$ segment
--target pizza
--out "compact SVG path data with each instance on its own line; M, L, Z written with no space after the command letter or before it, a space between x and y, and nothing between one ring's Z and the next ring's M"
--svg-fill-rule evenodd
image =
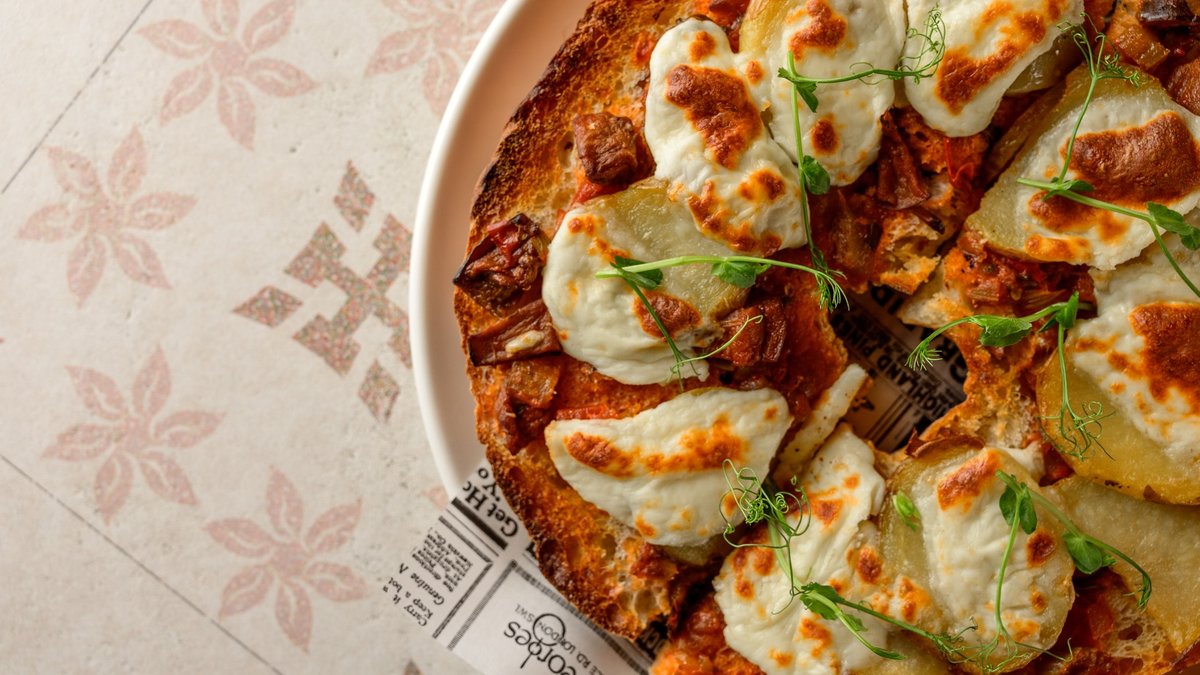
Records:
M476 428L503 494L529 531L544 576L594 624L630 640L665 630L657 673L1168 672L1198 659L1200 531L1200 307L1200 96L1200 18L1184 0L711 0L595 0L505 129L472 205L469 242L453 296L476 407ZM907 364L916 369L939 357L930 340L943 334L956 344L968 368L964 402L896 448L876 448L843 420L872 385L872 374L851 360L831 321L851 295L878 285L908 296L896 316L930 331Z

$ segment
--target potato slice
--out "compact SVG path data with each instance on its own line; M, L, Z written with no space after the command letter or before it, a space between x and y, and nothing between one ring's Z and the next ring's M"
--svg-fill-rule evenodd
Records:
M605 216L611 244L642 256L647 262L680 254L727 256L735 253L720 243L700 235L687 208L669 198L665 184L652 180L644 181L618 193L593 200L587 204ZM719 279L712 273L710 265L685 265L664 270L664 281L659 290L688 302L704 317L719 316L743 304L746 292Z
M1009 531L997 503L1005 485L994 475L999 471L1011 473L1037 491L1034 478L1005 451L980 447L962 438L928 444L917 458L908 461L889 481L889 500L882 519L882 556L888 576L900 580L906 578L927 592L926 602L901 609L913 615L902 617L932 632L955 633L974 624L978 629L963 634L966 646L988 643L997 635L994 605L999 568ZM1060 539L1061 529L1052 517L1039 510L1038 527L1031 536L1019 531L1005 576L1003 601L1005 627L1014 639L1046 649L1055 643L1075 597L1071 579L1075 567ZM890 497L903 492L917 507L921 520L916 531L905 525L890 504ZM1019 655L1004 665L1002 672L1018 669L1038 655L1036 650L1021 649ZM993 667L1013 654L1003 641L988 660Z
M1146 610L1165 631L1174 649L1181 654L1200 641L1200 612L1196 610L1200 589L1200 508L1157 504L1128 497L1079 476L1074 476L1054 485L1050 490L1062 503L1066 512L1081 530L1123 552L1144 568L1152 579L1154 589ZM1124 562L1118 562L1114 568L1132 590L1139 587L1141 576Z
M1076 472L1102 482L1134 497L1177 504L1200 504L1200 471L1184 470L1157 445L1131 423L1105 391L1096 384L1093 378L1082 372L1068 359L1068 386L1073 405L1078 411L1086 402L1099 401L1113 414L1103 420L1099 439L1104 449L1093 448L1084 459L1063 454ZM1061 407L1061 380L1056 352L1037 373L1037 400L1044 430L1057 447L1067 447L1059 431L1058 417Z
M773 46L772 42L780 34L790 3L774 0L752 0L746 12L740 27L739 39L740 51L750 53L765 53Z
M1069 32L1063 32L1055 40L1050 49L1040 55L1020 74L1007 91L1008 95L1029 93L1046 89L1061 81L1065 75L1079 63L1082 55Z

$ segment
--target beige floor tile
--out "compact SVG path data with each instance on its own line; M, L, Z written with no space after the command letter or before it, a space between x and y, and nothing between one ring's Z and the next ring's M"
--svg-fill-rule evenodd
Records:
M106 0L102 2L80 2L76 0L13 0L0 3L0 64L7 64L0 71L0 115L3 125L0 131L0 190L5 187L58 118L99 71L109 53L130 27L143 8L149 4L146 0ZM36 64L40 67L13 67L13 64Z
M270 673L273 669L125 551L6 460L0 459L0 579L6 580L0 598L0 652L3 656L5 673L74 673L97 672L148 673Z

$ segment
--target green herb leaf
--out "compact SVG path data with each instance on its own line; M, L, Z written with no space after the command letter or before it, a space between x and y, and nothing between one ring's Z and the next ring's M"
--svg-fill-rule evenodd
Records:
M1037 517L1029 488L1013 475L999 470L995 475L1007 486L1000 498L998 504L1006 523L1012 527L1015 518L1019 520L1020 527L1027 534L1032 534L1037 526Z
M980 344L989 347L1006 347L1017 343L1027 335L1032 328L1032 323L1024 318L1002 317L989 316L985 319L981 316L978 323L983 329L979 340Z
M1020 500L1018 508L1021 529L1028 535L1033 533L1037 527L1037 516L1036 511L1031 499L1028 496L1027 488L1025 498Z
M628 282L642 289L655 290L663 281L663 272L659 269L653 269L640 272L630 272L627 268L636 265L643 265L643 262L633 259L615 256L612 266L620 271L620 275Z
M834 278L834 273L828 266L814 238L808 199L808 184L811 179L805 175L804 162L803 132L801 128L798 98L802 98L814 113L818 104L815 95L816 82L797 75L795 68L795 56L789 49L786 58L786 68L780 70L780 75L792 83L795 93L790 102L792 129L795 136L796 155L801 161L796 165L800 190L800 214L813 266L820 272L816 276L818 294L820 305L823 309L830 309L846 301L845 293Z
M844 612L838 612L841 614L840 619L852 632L861 632L865 630L865 623L855 615L847 614Z
M808 155L804 155L801 160L800 168L803 179L809 192L813 194L820 195L826 194L829 190L830 186L830 177L826 169L814 158Z
M770 265L734 260L722 260L712 265L712 273L723 281L739 288L749 288L755 283L757 276L768 269Z
M807 583L801 589L801 600L805 607L822 618L828 620L837 620L837 612L836 605L826 596L825 591L836 593L831 587L816 583ZM822 603L822 599L827 600Z
M1079 306L1079 293L1075 292L1063 306L1054 313L1052 322L1056 323L1064 329L1071 329L1075 324Z
M885 649L869 643L864 645L875 655L888 660L906 660L906 657L898 652Z
M819 101L816 96L816 89L817 85L814 81L793 82L796 93L804 102L811 112L816 112L819 105Z
M1185 247L1192 251L1200 249L1200 228L1192 227L1187 233L1180 233L1181 240Z
M892 500L893 506L904 524L914 531L918 529L921 520L919 511L915 505L907 495L902 492L899 492L894 495Z
M1017 513L1018 500L1016 490L1013 486L1009 485L1002 494L999 500L998 504L1004 518L1005 522L1011 526Z
M837 593L832 587L811 581L800 589L800 597L805 607L822 618L831 621L839 621L864 646L879 657L895 660L903 660L905 657L897 652L891 651L873 644L863 635L866 628L865 623L856 615L848 614L840 607L845 606L900 625L901 624L862 605L848 601Z
M1062 180L1056 178L1051 181L1052 186L1047 188L1041 199L1044 201L1067 192L1081 193L1085 193L1094 191L1094 186L1090 183L1081 179Z
M1147 212L1157 225L1165 230L1178 234L1186 247L1190 250L1200 249L1200 229L1187 222L1181 214L1160 204L1149 202L1147 206Z
M1067 548L1078 570L1085 574L1091 574L1098 570L1109 566L1115 563L1115 559L1110 556L1090 540L1087 536L1080 533L1068 531L1063 538Z

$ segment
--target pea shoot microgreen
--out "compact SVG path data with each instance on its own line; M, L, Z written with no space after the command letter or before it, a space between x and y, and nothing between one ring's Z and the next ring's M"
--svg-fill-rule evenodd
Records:
M731 346L747 328L751 324L760 324L763 320L763 315L759 314L746 319L730 338L725 342L719 346L705 354L689 357L678 362L673 365L671 371L675 378L682 380L682 366L687 365L691 365L697 362L703 361L715 356Z
M812 521L811 512L808 508L808 500L803 488L796 488L797 479L793 476L791 483L792 490L780 490L769 482L762 482L751 467L738 468L730 459L724 459L723 470L728 488L722 499L722 503L732 498L747 525L754 525L761 522L766 524L769 543L739 543L730 538L736 531L737 524L726 517L723 507L721 512L726 524L723 536L726 542L735 548L767 547L772 549L780 566L790 578L795 579L791 555L791 540L806 533ZM793 584L788 603L801 591ZM788 514L796 514L793 519Z
M814 158L805 154L799 116L798 97L809 96L811 100L810 106L815 105L815 84L805 94L796 82L785 76L793 85L796 95L790 97L793 128L796 140L796 152L799 159L797 170L800 193L801 220L804 227L809 251L813 264L822 274L816 277L818 294L823 308L836 304L835 298L844 294L839 284L833 278L833 274L841 274L830 269L822 252L815 242L811 222L811 215L808 200L808 193L819 195L827 193L830 186L830 177L824 167ZM780 71L782 77L784 73L796 76L794 56L789 49L787 56L787 68Z
M892 499L893 506L904 525L915 531L920 527L920 514L918 509L908 496L902 492L897 492Z
M1063 162L1058 175L1051 182L1056 184L1055 193L1069 191L1091 191L1094 187L1082 180L1065 180L1081 124L1095 94L1095 89L1099 82L1111 79L1125 80L1135 87L1140 87L1144 82L1143 76L1139 71L1127 69L1120 65L1118 56L1115 50L1105 50L1107 38L1104 33L1098 32L1095 49L1084 27L1078 24L1066 23L1059 26L1059 30L1069 35L1082 53L1089 75L1088 90L1068 141Z
M1059 438L1053 442L1062 453L1082 459L1087 458L1094 446L1107 453L1100 441L1103 419L1110 415L1100 401L1089 401L1078 408L1071 402L1067 372L1065 341L1066 331L1074 326L1080 305L1078 293L1074 293L1068 300L1052 304L1031 314L1021 317L1013 317L985 314L972 315L952 321L936 329L911 352L906 362L909 368L920 369L927 368L942 355L931 345L937 337L954 327L965 324L974 324L982 329L979 339L980 344L989 347L1006 347L1016 344L1033 332L1034 325L1039 321L1047 320L1038 332L1053 328L1057 330L1057 355L1062 386L1062 399L1059 415L1049 418L1058 422Z
M802 271L812 274L820 285L823 281L831 287L828 296L822 296L822 302L829 302L833 305L821 305L825 309L848 303L844 292L828 273L800 264L749 256L680 256L649 262L617 256L608 268L597 272L596 278L621 278L635 294L665 339L675 361L670 373L682 384L683 378L682 368L686 365L692 366L694 374L696 363L714 356L727 349L750 323L760 323L764 318L760 315L747 319L733 336L722 345L702 356L688 356L684 354L645 294L645 290L655 290L665 280L662 270L683 265L704 264L710 265L714 276L738 288L749 288L754 284L758 276L771 267L777 267Z
M802 271L836 285L830 274L805 265L759 257L738 255L724 256L689 255L667 258L650 262L645 262L617 257L609 268L596 273L597 278L622 278L649 290L655 289L662 281L662 270L674 267L697 264L707 264L711 266L712 274L729 284L743 289L753 286L758 276L771 267L776 267ZM828 308L847 303L846 297L839 287L831 297L831 304L822 306Z
M1183 215L1161 204L1147 201L1145 211L1125 207L1086 195L1094 191L1094 186L1082 179L1066 179L1072 158L1075 144L1083 120L1094 97L1098 83L1105 80L1125 80L1137 88L1145 81L1141 72L1121 66L1116 50L1106 49L1108 38L1101 32L1093 41L1079 24L1065 24L1059 28L1070 34L1083 55L1089 78L1088 88L1068 140L1063 162L1057 175L1049 180L1018 178L1016 183L1043 191L1042 200L1061 197L1089 207L1105 210L1144 222L1150 227L1156 242L1175 272L1196 296L1200 298L1200 289L1181 268L1163 238L1163 231L1177 234L1186 248L1193 250L1200 249L1200 229L1185 220Z
M954 633L933 633L907 622L882 613L863 603L849 601L830 586L811 582L800 587L800 595L806 607L826 620L837 620L850 630L857 640L875 654L884 658L903 661L906 657L897 652L884 649L870 643L863 634L865 627L862 621L855 616L846 614L840 607L845 607L888 623L900 629L929 640L939 651L953 662L959 663L967 661L971 648L964 644L963 634L976 629L973 625Z
M1129 565L1141 575L1141 582L1137 593L1139 609L1144 609L1151 596L1152 586L1150 575L1129 556L1114 547L1083 532L1050 500L1036 491L1031 490L1015 476L1002 472L997 472L997 476L1006 483L1006 489L1001 498L1000 507L1004 511L1006 500L1010 505L1015 502L1030 503L1030 507L1024 507L1029 513L1020 512L1023 530L1026 524L1024 519L1028 518L1036 529L1036 513L1032 507L1033 502L1058 520L1065 530L1063 539L1068 551L1078 570L1085 574L1091 574L1102 568L1109 567L1116 563L1118 559Z
M896 80L908 78L918 82L935 74L942 60L945 50L945 27L940 8L934 7L927 16L924 25L920 28L912 27L907 30L906 41L916 41L920 46L916 54L902 57L893 69L878 68L867 62L854 63L851 68L864 67L846 75L827 78L816 78L800 75L795 71L794 63L790 61L787 69L780 69L779 75L793 84L797 95L813 113L819 108L819 101L816 95L818 85L836 84L860 80L875 84L883 79Z
M625 268L638 264L637 260L617 256L612 264L613 268L620 271L619 275L635 294L663 336L673 356L675 362L671 369L673 375L683 387L682 366L686 363L690 363L695 374L694 360L689 361L689 357L685 356L678 346L669 330L645 294L644 290L652 290L658 287L663 281L663 275L661 270L650 270L630 272Z
M1058 437L1062 442L1055 441L1056 448L1061 452L1080 459L1086 459L1094 445L1107 455L1109 454L1099 439L1103 429L1102 420L1113 413L1106 412L1102 402L1094 400L1085 403L1077 411L1070 399L1066 359L1065 338L1066 331L1074 326L1079 304L1076 292L1062 309L1056 313L1053 321L1057 326L1057 355L1061 388L1061 401L1058 415L1049 418L1058 422Z
M655 263L646 263L633 259L615 256L611 270L603 270L597 274L597 278L621 278L635 294L662 335L675 361L670 370L673 379L677 380L682 388L684 379L683 366L690 366L694 374L698 374L694 364L715 356L731 346L751 323L761 323L764 316L758 315L748 318L726 342L709 352L701 355L687 356L679 347L671 333L645 294L644 290L654 290L664 281L663 268L673 266L660 264L680 259L672 259ZM746 276L752 273L755 277L759 272L755 272L744 263L732 263L737 268L731 271L724 265L719 273L715 267L720 263L714 263L714 274L733 285L744 288L753 284L755 278Z
M1037 529L1037 515L1033 499L1034 493L1024 484L1011 475L998 471L996 476L1006 483L1006 488L1000 497L998 505L1009 528L1007 542L1000 562L994 598L994 614L996 622L996 634L992 639L973 648L973 659L983 672L1000 672L1014 661L1025 656L1031 651L1047 653L1044 649L1018 641L1007 631L1002 614L1003 587L1019 529L1029 536ZM992 661L1003 646L1003 657L998 661Z

